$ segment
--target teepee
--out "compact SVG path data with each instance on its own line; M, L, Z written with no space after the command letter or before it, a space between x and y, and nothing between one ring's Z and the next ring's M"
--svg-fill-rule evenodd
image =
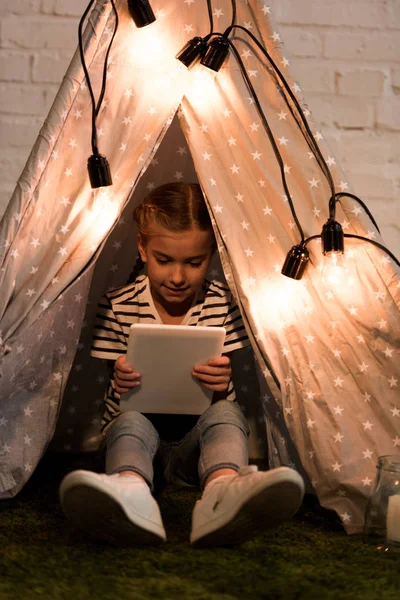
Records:
M254 427L257 452L267 447L270 467L288 464L301 470L323 506L337 511L348 534L361 531L366 500L372 488L377 456L400 452L400 271L395 259L367 238L384 245L367 211L350 196L340 197L335 215L345 233L366 238L346 238L344 279L338 284L328 276L321 249L320 232L330 213L331 182L338 192L350 192L350 186L305 106L300 86L292 78L268 7L257 0L237 1L236 28L231 29L231 52L218 73L198 64L188 70L174 57L193 36L205 37L211 29L206 1L151 0L157 21L138 30L133 22L125 0L116 1L119 26L108 57L106 91L96 119L98 147L109 161L114 185L92 191L86 169L92 130L91 99L78 51L74 57L0 224L0 324L2 371L0 382L0 498L12 497L23 487L49 444L56 450L94 450L100 445L99 427L106 376L105 365L89 357L91 330L98 299L106 290L124 284L136 255L135 234L130 215L133 207L149 189L168 181L200 181L212 217L220 255L211 275L226 278L240 307L252 345L252 352L235 357L235 382L239 400ZM105 58L115 26L115 14L108 0L98 0L90 14L83 45L94 94L100 93ZM301 232L312 239L308 245L311 260L300 282L283 276L280 271L289 250L301 241ZM232 24L232 1L221 0L214 16L214 31L223 32ZM312 144L288 88L300 104L314 138ZM267 50L274 64L267 59L248 32ZM287 87L272 64L278 65Z

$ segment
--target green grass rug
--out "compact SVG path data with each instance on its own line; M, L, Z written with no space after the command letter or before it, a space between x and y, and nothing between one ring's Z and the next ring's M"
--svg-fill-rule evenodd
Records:
M58 486L65 473L76 468L96 468L94 458L47 454L28 483L16 498L0 502L0 599L34 599L109 600L184 599L197 600L270 599L345 600L400 600L400 550L383 552L364 544L360 536L347 536L335 517L308 499L293 520L238 547L201 550L192 549L188 541L192 507L199 494L190 491L167 488L158 497L169 541L161 547L117 548L91 540L71 527L62 514L58 501Z

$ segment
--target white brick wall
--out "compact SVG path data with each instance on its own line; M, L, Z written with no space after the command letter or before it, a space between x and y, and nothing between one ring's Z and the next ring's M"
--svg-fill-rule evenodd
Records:
M380 226L387 244L391 250L400 256L400 143L400 0L264 0L269 5L278 24L292 70L303 90L308 104L355 191L369 206ZM77 45L77 27L79 19L87 4L85 0L0 0L0 215L2 214L74 51Z

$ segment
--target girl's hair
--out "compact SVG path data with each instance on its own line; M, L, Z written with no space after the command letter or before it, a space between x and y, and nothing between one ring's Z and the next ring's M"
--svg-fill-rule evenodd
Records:
M212 224L204 198L199 184L191 183L170 183L159 186L149 193L133 211L133 218L137 225L138 232L144 240L149 235L149 225L155 223L171 231L181 232L196 228L203 231L212 230ZM144 267L144 264L139 253L127 283L132 283Z

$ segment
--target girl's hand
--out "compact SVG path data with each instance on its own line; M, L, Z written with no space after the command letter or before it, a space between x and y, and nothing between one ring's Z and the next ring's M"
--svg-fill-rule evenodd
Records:
M228 356L223 356L208 360L205 365L196 365L193 367L192 376L196 377L202 385L213 391L220 392L225 392L228 388L232 372L231 368L230 359Z
M126 356L122 354L116 361L114 365L114 373L115 387L116 391L120 394L124 393L140 385L140 381L141 375L133 370L126 362Z

